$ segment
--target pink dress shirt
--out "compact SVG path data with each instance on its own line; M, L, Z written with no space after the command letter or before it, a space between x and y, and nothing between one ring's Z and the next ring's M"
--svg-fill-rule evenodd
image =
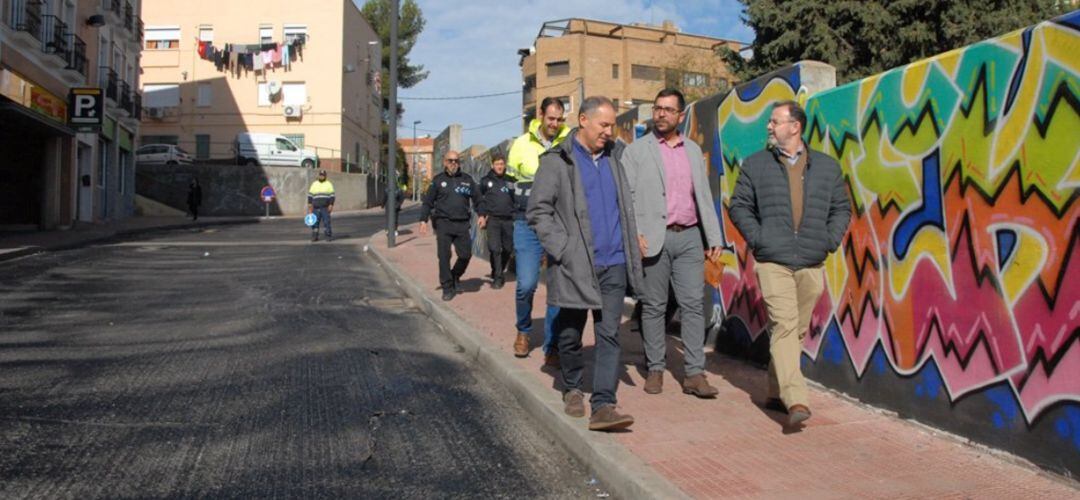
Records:
M683 138L680 133L676 145L671 146L662 138L657 136L663 165L667 214L667 225L673 225L692 226L698 223L692 176L690 164L684 145Z

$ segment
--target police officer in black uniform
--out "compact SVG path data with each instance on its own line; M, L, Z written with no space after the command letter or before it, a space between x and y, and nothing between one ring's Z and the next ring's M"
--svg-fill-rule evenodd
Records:
M481 197L477 210L479 217L478 222L480 229L486 229L486 233L492 271L492 289L501 289L505 281L504 276L513 248L513 219L515 207L514 189L516 180L513 176L506 174L506 161L500 154L496 153L492 158L492 168L480 181L480 193Z
M471 257L470 217L470 206L475 207L478 200L478 189L472 177L461 172L459 154L452 150L447 152L443 160L444 172L434 177L428 190L424 196L421 214L420 235L427 235L429 216L435 229L440 269L439 278L443 292L442 299L448 301L462 291L458 281L464 273ZM457 258L452 268L450 267L451 245L453 245Z

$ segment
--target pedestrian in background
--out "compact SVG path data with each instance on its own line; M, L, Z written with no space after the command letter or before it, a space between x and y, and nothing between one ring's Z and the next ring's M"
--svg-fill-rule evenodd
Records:
M767 408L788 412L790 427L811 418L806 383L800 369L800 362L803 340L809 328L813 310L824 290L823 261L840 246L849 223L851 212L848 190L841 168L833 158L809 148L803 140L807 119L804 110L794 101L783 101L774 105L767 125L768 148L749 156L742 164L729 209L731 220L742 234L756 261L755 272L769 318L770 350Z
M479 216L478 222L479 228L486 229L487 244L492 272L492 289L502 289L505 281L504 274L513 250L513 218L515 210L514 189L515 178L506 173L506 162L499 152L492 156L492 168L479 182L480 196L477 212Z
M202 190L197 177L193 177L189 185L189 188L187 194L187 202L188 210L194 220L198 220L198 214L202 201Z
M325 234L328 241L332 241L332 237L331 216L335 199L335 193L333 183L327 179L327 174L326 170L320 170L317 178L310 187L307 199L308 203L307 212L316 214L316 221L312 228L312 232L311 241L318 241L319 225L325 226Z
M582 384L584 367L582 336L588 313L592 311L595 337L590 430L614 430L628 427L634 423L633 417L616 411L621 351L618 334L624 299L629 288L637 292L642 286L641 259L630 191L620 159L622 143L613 142L616 112L614 104L606 97L592 96L582 102L576 128L569 139L541 157L541 164L534 182L527 212L528 221L550 257L546 273L548 302L560 308L554 327L557 334L563 384L564 412L577 418L585 414Z
M444 171L433 178L430 186L424 197L420 218L420 234L424 236L428 234L428 223L429 217L436 233L439 265L439 278L442 291L442 300L447 301L452 300L456 294L462 293L460 278L466 270L471 258L471 211L476 207L478 190L472 178L461 171L459 154L452 150L447 152L443 160ZM457 257L453 267L450 265L451 245Z
M657 94L652 110L653 131L627 146L623 159L634 204L640 249L643 256L644 288L641 292L642 307L641 326L648 368L644 389L647 394L662 393L666 348L665 314L667 310L670 286L680 309L681 337L684 348L684 367L683 392L704 398L714 398L719 392L706 381L704 348L705 330L703 308L705 259L716 260L721 254L722 238L707 176L704 157L699 146L682 135L678 128L685 116L685 97L676 89L664 89Z
M516 178L515 198L516 206L513 238L514 242L516 287L515 294L516 320L516 335L513 347L515 356L526 357L529 352L529 336L532 331L532 319L533 301L539 278L544 252L536 233L526 221L526 210L534 179L543 153L561 144L569 134L569 130L565 125L565 107L557 97L547 97L541 101L539 118L532 120L528 131L514 140L508 153L508 169L511 175ZM558 367L559 360L552 330L559 309L549 303L545 312L542 350L545 356L545 365Z

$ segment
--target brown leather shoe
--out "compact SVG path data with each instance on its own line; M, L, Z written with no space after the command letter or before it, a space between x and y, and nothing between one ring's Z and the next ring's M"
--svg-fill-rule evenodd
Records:
M683 393L690 394L700 398L715 398L720 392L709 384L704 374L700 373L686 378L683 383Z
M519 332L516 337L516 339L513 346L514 350L514 354L516 357L523 358L527 356L529 351L529 338L527 334L521 333Z
M649 371L644 386L644 391L648 394L658 394L662 393L663 383L663 371Z
M585 414L584 397L583 393L579 390L574 389L566 392L563 396L564 406L564 412L568 415L574 417L583 417Z
M602 405L598 410L594 411L590 419L588 429L596 431L606 431L622 429L629 427L635 422L632 416L618 413L615 408L614 404Z
M555 368L560 368L561 366L559 356L557 352L553 352L545 355L545 359L544 364L547 366Z
M788 425L793 426L797 425L807 420L811 417L811 412L807 406L799 404L795 404L788 408L788 412L789 416Z

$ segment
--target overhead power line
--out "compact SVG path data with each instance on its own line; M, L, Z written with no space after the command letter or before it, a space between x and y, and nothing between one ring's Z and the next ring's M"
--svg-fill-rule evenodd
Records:
M458 96L419 97L399 96L398 100L436 101L461 100L468 100L494 97L517 94L519 94L523 91L519 89L514 91L490 93L472 95ZM534 90L544 89L578 82L582 79L579 77L572 80L535 88Z

